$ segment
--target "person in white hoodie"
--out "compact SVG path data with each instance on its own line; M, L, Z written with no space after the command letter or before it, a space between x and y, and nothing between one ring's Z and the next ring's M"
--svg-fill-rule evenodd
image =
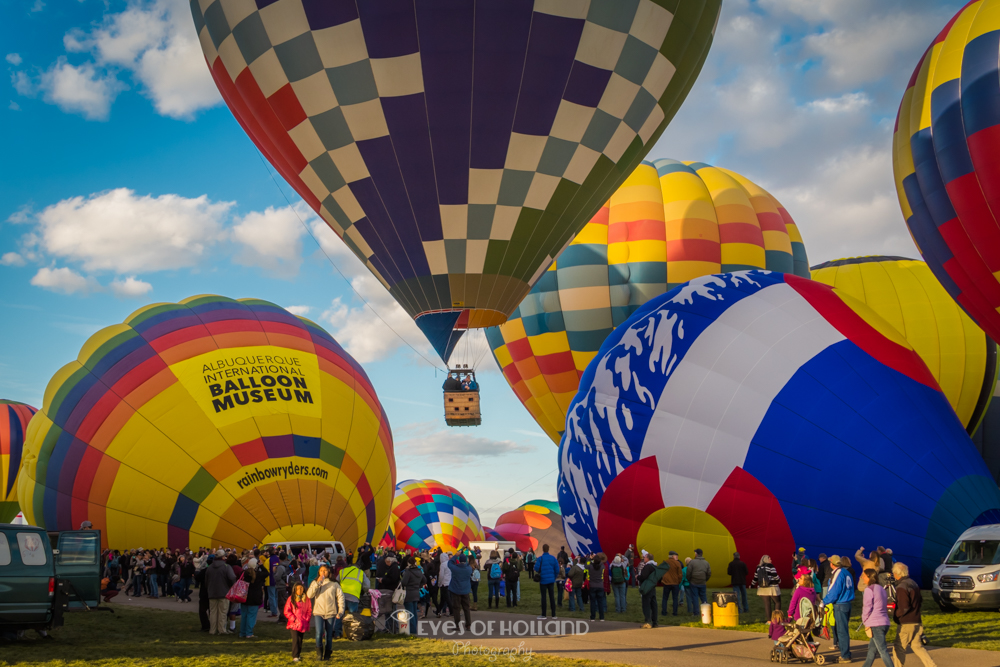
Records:
M438 578L439 605L434 612L439 616L443 613L447 615L451 614L449 586L452 578L452 574L448 564L450 558L449 554L442 552L440 555L440 566Z
M319 568L318 577L310 585L306 593L307 597L313 600L312 616L316 629L317 655L320 660L327 660L331 657L334 634L335 620L342 619L346 608L344 594L340 584L332 580L330 569L326 564Z

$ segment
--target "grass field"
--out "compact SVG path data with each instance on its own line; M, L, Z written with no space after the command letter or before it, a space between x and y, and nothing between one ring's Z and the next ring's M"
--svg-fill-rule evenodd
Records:
M187 667L263 667L291 664L289 632L276 623L262 620L256 627L257 638L241 640L234 636L211 636L198 630L199 622L196 614L118 606L114 615L105 613L75 613L67 616L65 626L54 631L52 639L43 640L31 631L24 640L12 642L0 641L0 665L24 666L45 664L49 667L106 667L183 665ZM485 656L455 655L455 643L429 639L396 637L377 635L375 640L363 642L335 641L331 661L322 664L382 667L467 667L471 664L524 664L524 656L517 656L512 663L505 657L497 657L493 663ZM530 659L530 664L546 667L585 667L609 664L547 657L535 654ZM303 648L303 663L321 664L316 658L314 636L306 635Z
M941 613L928 592L924 592L923 620L929 643L940 646L1000 651L1000 612L975 612ZM499 611L516 613L539 614L541 609L539 585L530 580L527 574L522 574L521 587L521 600L517 608L508 608L502 598ZM755 590L748 590L749 613L740 613L740 626L731 629L766 633L764 603ZM630 587L627 594L627 609L625 613L616 613L613 595L608 596L607 620L643 623L643 616L638 588ZM659 625L666 625L703 627L700 621L700 613L696 616L687 613L684 604L678 606L678 615L659 616ZM852 615L852 639L867 640L863 630L857 631L860 621L861 599L860 593L856 598ZM589 605L585 605L585 611L569 612L568 601L564 599L563 606L558 608L558 617L575 618L590 618ZM479 609L487 609L486 586L481 583L479 589ZM791 592L784 589L782 597L783 609L787 610ZM661 591L657 590L658 612L662 610ZM891 630L889 636L890 641L895 637L895 631ZM730 592L732 589L712 589ZM672 599L668 610L672 612Z

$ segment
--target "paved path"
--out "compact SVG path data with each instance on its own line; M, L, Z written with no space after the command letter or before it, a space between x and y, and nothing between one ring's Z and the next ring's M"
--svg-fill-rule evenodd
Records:
M533 653L576 659L586 659L655 667L738 667L749 664L768 663L772 642L760 633L702 628L666 626L654 629L640 629L636 624L610 621L589 623L578 619L561 619L558 629L549 621L548 630L568 634L546 635L534 616L497 612L479 611L472 614L477 630L492 628L492 634L477 636L470 633L460 637L448 634L441 619L420 620L420 635L452 642L455 652L474 651L476 646L529 650ZM1000 652L928 646L928 650L939 667L997 667L1000 663ZM197 612L197 598L191 603L179 603L171 599L130 599L120 596L112 603L176 611ZM868 644L854 641L852 648L855 663L863 664ZM828 662L836 663L836 655L829 642L821 642L820 647ZM918 658L909 654L907 664L923 667ZM263 614L258 622L274 622Z

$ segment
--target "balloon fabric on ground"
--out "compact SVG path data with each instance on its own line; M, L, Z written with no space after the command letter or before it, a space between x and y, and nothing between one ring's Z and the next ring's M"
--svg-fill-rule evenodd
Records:
M548 269L505 325L487 329L487 338L505 378L541 428L556 444L562 436L567 409L579 386L579 379L607 336L645 302L693 278L714 273L755 268L787 272L809 278L808 257L797 226L783 206L766 191L739 174L702 163L663 159L641 164Z
M1000 0L983 0L968 3L944 28L922 56L908 84L900 106L893 138L893 163L898 196L905 221L918 249L946 290L994 340L1000 339L1000 130L998 54L1000 50Z
M698 278L646 303L610 335L586 371L569 412L559 451L559 497L567 537L577 553L622 553L631 542L662 559L670 548L685 555L701 547L714 570L713 586L729 585L724 568L734 550L753 566L764 553L770 555L781 573L789 572L795 547L804 546L809 554L854 554L859 546L891 545L895 555L926 581L959 534L972 524L1000 522L1000 491L927 367L899 333L862 303L823 284L789 274L749 271ZM872 521L873 498L879 498L877 523Z
M392 509L390 529L395 536L395 548L415 551L438 548L448 552L453 552L473 541L484 541L485 535L477 511L458 490L434 480L406 480L398 483Z
M834 260L812 267L812 279L828 285L865 303L899 332L922 358L968 432L972 434L980 423L992 398L997 376L997 346L950 297L924 262L904 258L873 256Z
M548 544L552 553L557 553L562 546L569 547L563 529L559 506L557 502L542 500L533 500L525 503L516 509L501 515L497 520L495 531L501 535L504 540L516 542L518 551L533 551L540 554L542 544Z
M257 8L241 0L210 0L191 4L196 29L215 83L240 124L271 164L344 241L416 321L445 362L463 330L503 323L547 266L653 146L694 83L709 51L722 0L652 1L509 0L504 2L411 2L364 0L350 3L287 0Z
M57 372L46 389L43 408L30 423L17 494L28 522L53 530L76 529L84 519L92 522L109 548L230 546L244 548L274 541L339 539L350 550L372 539L387 524L395 478L395 463L389 422L363 369L320 327L265 301L200 295L175 304L153 304L136 311L125 322L99 331L86 342L77 359Z
M14 401L0 399L0 523L8 523L20 512L17 500L17 489L16 485L18 473L21 464L24 440L30 419L38 411L34 407Z

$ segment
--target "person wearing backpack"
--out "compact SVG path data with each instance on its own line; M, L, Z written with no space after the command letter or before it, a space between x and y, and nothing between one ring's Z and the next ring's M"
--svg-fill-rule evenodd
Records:
M519 560L514 552L509 554L502 567L505 584L505 598L507 607L517 607L517 602L516 591L521 569Z
M601 623L605 621L605 615L607 608L606 598L609 585L607 568L604 553L597 553L588 567L588 579L590 583L590 620L594 621L599 613Z
M661 568L666 567L666 572L662 575L661 580L663 587L661 615L666 616L668 612L668 599L672 594L673 598L673 615L678 616L678 590L680 587L683 575L678 553L675 551L670 551L666 560L661 564Z
M748 575L747 566L740 558L740 554L735 551L733 560L728 566L727 573L731 578L731 583L733 591L737 598L737 606L742 608L742 613L748 613L749 609L747 601L746 582Z
M780 587L781 579L769 556L764 554L761 559L750 586L757 587L757 595L763 598L765 609L765 619L770 619L773 609L780 609L781 605L780 596Z
M495 602L497 608L499 608L500 592L500 585L503 578L502 562L497 551L493 549L490 553L490 558L483 564L483 571L487 572L488 596L488 608L492 608Z
M628 578L625 562L620 554L615 556L609 568L610 579L614 597L616 613L626 613L626 583Z

